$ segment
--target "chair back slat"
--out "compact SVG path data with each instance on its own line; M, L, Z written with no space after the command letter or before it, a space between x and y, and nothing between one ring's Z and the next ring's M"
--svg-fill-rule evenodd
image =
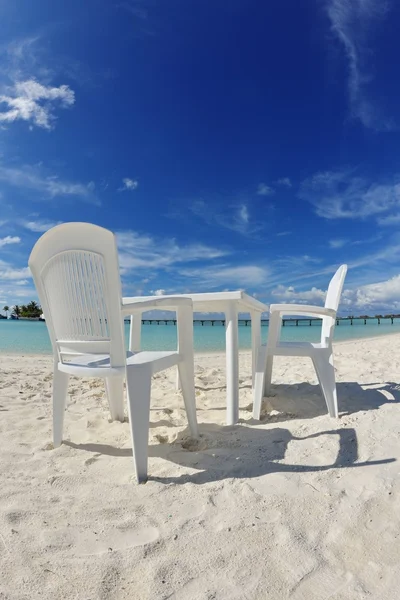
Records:
M347 265L341 265L336 272L330 281L326 296L325 305L326 308L332 309L336 312L338 308L347 271ZM328 317L324 317L322 321L321 339L321 343L330 343L333 338L334 330L336 323L336 318Z
M99 342L102 349L109 348L112 366L123 366L125 362L125 350L121 306L122 302L117 251L114 234L105 229L88 223L67 223L51 229L38 240L30 256L29 263L47 324L54 351L63 360L62 348L68 347L68 342L79 342L80 353L85 353L93 347L92 342Z

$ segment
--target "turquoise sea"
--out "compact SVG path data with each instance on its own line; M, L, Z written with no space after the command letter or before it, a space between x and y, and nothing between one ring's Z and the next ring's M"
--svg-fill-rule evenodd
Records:
M36 322L5 320L0 320L0 352L47 354L52 352L45 322ZM349 321L342 321L335 329L335 341L370 337L400 332L400 319L396 320L392 326L390 319L381 319L381 324L375 319L370 319L365 326L363 321L354 321L352 327ZM176 327L172 324L144 324L142 328L142 348L148 350L166 350L176 348ZM225 347L225 328L222 324L209 325L194 324L195 352L210 352L223 351ZM287 341L319 341L320 333L320 326L316 322L310 327L306 321L298 326L288 323L282 329L282 340ZM241 349L249 349L251 345L251 327L243 325L239 325L239 340ZM263 341L267 341L268 327L265 323L262 328ZM129 324L125 324L126 339L128 340Z

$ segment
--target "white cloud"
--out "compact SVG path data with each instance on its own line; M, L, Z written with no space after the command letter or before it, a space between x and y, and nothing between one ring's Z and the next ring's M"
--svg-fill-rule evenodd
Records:
M291 235L292 232L290 231L282 231L284 232L279 232L275 235L278 237L281 237L289 235Z
M391 311L400 309L400 274L389 279L376 283L369 284L353 289L346 290L343 294L343 304L349 306L356 311L368 311L372 314L382 310Z
M342 294L340 305L341 310L351 314L368 314L372 316L383 312L388 313L396 312L400 311L400 273L386 280L380 281L376 283L368 283L350 288L346 286ZM326 291L316 287L304 290L298 290L292 286L278 285L271 293L274 302L282 302L291 303L323 305L325 301ZM371 280L371 273L366 277Z
M21 242L21 238L16 236L7 236L3 238L0 238L0 248L6 245L19 243Z
M39 220L32 221L21 221L21 225L25 228L33 232L38 233L43 233L52 228L62 223L61 221L56 221L58 222L53 221Z
M50 199L61 196L76 196L91 202L97 202L94 192L94 183L90 182L87 184L78 183L62 180L57 176L45 174L40 166L33 166L25 165L22 167L7 167L0 164L0 180L11 186L18 188L32 190L42 194L46 197Z
M36 297L36 292L31 284L31 274L28 267L16 268L12 265L0 259L0 286L2 298L5 298L9 306L11 306L17 303L19 298L29 298L31 299Z
M160 289L153 291L153 292L155 296L162 296L166 294L166 290L164 289Z
M388 13L388 3L384 0L327 0L327 10L332 30L343 45L348 61L348 92L352 116L360 121L365 127L380 131L389 131L395 129L394 123L389 119L384 118L368 96L368 86L373 78L371 70L371 49L368 44L371 32L376 32L378 23Z
M215 259L227 255L226 251L200 244L179 245L174 239L157 239L147 235L142 235L132 231L126 231L117 233L117 240L120 253L120 263L123 273L135 268L142 268L165 269L174 265Z
M53 128L55 118L53 113L55 103L59 104L63 109L72 106L75 101L75 96L73 91L66 85L62 85L58 87L54 87L43 85L32 79L24 81L16 82L13 86L7 89L7 93L0 95L0 107L5 104L5 110L0 110L0 122L7 123L11 123L18 120L22 120L42 128L49 130Z
M22 280L18 280L14 282L15 285L20 286L24 286L28 284L30 282L26 279Z
M346 239L342 239L338 238L340 239L333 239L329 240L329 244L330 248L335 249L337 249L343 247L345 244L346 246L347 241Z
M289 188L293 186L289 177L285 177L277 180L277 185L278 185Z
M395 177L392 181L385 183L372 183L362 177L358 177L348 171L329 171L318 173L302 182L300 197L310 202L314 207L316 214L327 219L336 219L345 218L350 219L371 217L400 208L400 177Z
M22 268L17 268L17 269L7 266L5 267L0 264L0 280L20 280L25 278L29 276L30 278L30 271L28 267Z
M289 303L298 303L302 304L306 303L311 304L323 305L325 301L326 292L313 286L310 290L298 291L292 286L287 287L283 285L278 285L271 293L271 295L281 301L285 301Z
M121 181L123 181L123 186L117 191L132 191L137 189L138 185L138 181L129 178L125 178Z
M274 189L270 186L265 184L266 183L260 183L258 186L257 190L257 194L263 196L269 196L275 194L275 193Z

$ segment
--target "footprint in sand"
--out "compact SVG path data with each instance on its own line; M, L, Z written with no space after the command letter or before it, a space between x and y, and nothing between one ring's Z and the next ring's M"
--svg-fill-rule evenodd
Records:
M169 442L170 441L168 435L157 434L153 437L161 444L165 444Z
M97 454L85 460L84 463L85 466L89 466L93 464L98 461L98 460L101 456L101 454Z
M92 532L76 532L76 538L75 543L71 548L71 552L83 556L99 555L112 552L123 551L132 548L146 545L157 541L159 537L159 530L154 527L151 526L122 531L118 529L112 530L106 530L100 533Z
M28 518L30 516L28 513L21 511L10 511L5 514L5 518L9 523L13 525L17 525Z
M81 486L85 485L87 483L86 478L82 477L66 476L57 476L53 477L49 477L48 481L52 487L59 491L63 492L67 492L75 490Z

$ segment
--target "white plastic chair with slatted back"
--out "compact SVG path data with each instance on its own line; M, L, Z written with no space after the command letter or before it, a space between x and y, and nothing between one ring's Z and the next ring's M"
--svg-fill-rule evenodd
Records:
M263 394L268 395L270 390L273 361L273 356L308 356L312 359L330 416L338 417L338 410L336 386L332 344L337 312L347 270L347 265L342 265L336 272L329 284L324 307L294 304L282 304L270 305L270 314L267 344L259 348L253 395L253 418L259 419ZM302 342L283 342L279 340L283 315L307 316L322 319L321 338L320 343Z
M55 227L45 233L35 245L29 259L29 264L47 325L54 353L53 408L53 434L55 447L61 445L69 375L105 378L109 406L112 420L124 420L123 383L126 379L129 418L132 438L134 464L138 481L146 481L147 475L149 419L150 413L151 376L155 373L176 365L179 369L185 406L192 435L197 437L193 353L193 312L191 299L176 299L179 351L126 352L123 325L121 286L116 241L113 233L103 228L87 223L67 223ZM138 310L146 310L146 300L138 303Z

